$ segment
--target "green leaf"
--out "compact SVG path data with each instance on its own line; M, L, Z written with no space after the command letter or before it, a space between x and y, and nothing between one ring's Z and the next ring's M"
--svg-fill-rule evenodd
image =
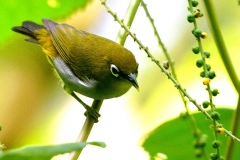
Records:
M31 20L40 23L42 18L47 18L54 19L61 18L65 17L69 15L73 12L78 10L80 8L84 8L90 0L36 0L26 1L14 0L0 0L1 9L0 10L1 19L0 24L1 27L0 42L3 40L12 33L11 29L14 25L15 26L21 25L22 21L27 20Z
M143 142L142 146L149 154L151 158L155 157L158 153L162 153L166 155L170 160L181 159L200 159L195 157L195 153L196 151L193 146L195 139L193 135L193 130L190 122L188 118L181 118L179 117L162 124L144 136L145 138L144 142ZM213 131L210 126L211 126L212 122L206 119L202 113L198 112L199 113L193 114L196 121L198 127L201 131L202 134L206 134L208 136L207 140L206 149L206 154L209 158L210 153L216 152L212 147L212 143L214 140ZM231 120L234 110L228 109L217 109L221 116L221 120L217 122L222 124L226 129L230 129ZM228 139L225 134L219 134L219 140L221 141L220 150L221 155L224 156L226 149ZM236 144L234 152L233 159L238 159L240 156L240 145ZM240 136L239 132L237 137Z
M0 160L48 160L57 155L60 154L68 153L74 151L79 151L83 149L87 144L98 146L103 148L106 147L106 144L102 142L80 142L78 143L68 143L56 145L40 146L27 146L22 148L9 150L8 151L0 152Z

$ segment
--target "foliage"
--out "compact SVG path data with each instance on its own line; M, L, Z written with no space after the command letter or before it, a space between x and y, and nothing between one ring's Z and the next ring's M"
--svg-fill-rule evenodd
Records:
M218 109L214 102L214 97L218 96L219 92L217 88L213 88L211 84L217 73L211 67L208 60L213 57L209 52L204 50L204 46L202 42L208 37L208 34L199 28L198 21L201 17L205 16L197 7L199 2L196 0L188 0L188 6L189 14L185 19L194 27L190 32L196 40L197 45L190 47L194 55L199 56L195 63L198 68L202 69L199 75L202 80L203 85L207 92L208 99L202 102L197 102L186 90L180 83L177 78L177 74L172 60L162 41L154 24L154 21L150 14L145 3L138 0L130 2L134 4L128 9L125 20L120 19L114 11L110 8L105 0L101 0L102 4L124 30L119 32L118 41L120 44L124 45L127 35L131 36L132 38L147 55L170 80L179 92L186 110L181 116L170 121L163 123L144 136L142 146L149 154L150 159L155 159L161 152L171 159L195 159L192 157L206 159L223 159L224 156L234 159L240 156L238 152L233 153L233 148L238 151L240 146L233 147L233 140L239 145L239 133L237 133L240 112L234 110L224 109ZM0 41L2 41L11 34L10 28L18 24L27 19L32 20L37 22L44 17L53 18L61 18L70 14L80 8L84 8L89 1L88 0L70 1L57 1L53 0L43 1L39 0L26 3L11 1L5 1L1 0L0 2L5 8L0 11L3 18L0 23L3 32L0 36ZM106 145L99 142L89 143L72 143L59 145L45 146L39 146L29 147L0 152L0 159L49 159L55 155L69 152L82 150L87 144L91 144L104 147ZM147 46L145 46L137 36L137 35L131 32L130 28L140 4L141 4L153 28L154 33L160 46L161 46L167 61L162 65L159 60L155 58ZM222 36L212 4L209 0L203 1L212 31L212 34L214 38L224 65L238 94L239 94L239 80L236 73L236 69L233 65ZM188 106L191 102L200 112L194 114L190 113ZM16 9L20 10L21 16L14 15ZM240 108L240 103L238 101L237 110ZM90 133L91 129L87 129L87 132ZM14 13L7 16L9 12ZM9 19L14 19L14 21L9 21ZM30 12L35 14L29 14Z
M99 142L81 142L77 143L68 143L56 145L40 146L29 146L21 148L9 150L4 152L0 152L0 160L33 160L31 159L38 160L48 160L57 155L75 151L79 151L83 149L87 145L93 145L101 147L105 148L104 147L106 146L105 143Z
M144 141L141 146L148 152L151 157L157 157L158 153L162 153L166 155L170 159L197 159L203 154L198 146L199 142L197 142L194 136L194 132L189 121L188 117L182 115L182 116L173 119L160 125L154 129L144 136ZM212 132L213 128L208 129L210 125L211 127L211 122L204 119L204 116L200 113L196 113L192 115L195 119L198 127L203 133L201 140L201 145L206 146L206 151L208 152L213 150L210 140L213 138ZM221 122L226 128L230 128L229 124L231 123L231 117L233 116L234 110L222 108L218 110L222 117ZM227 141L228 139L224 133L220 135L221 147L221 155L224 155L227 145ZM233 159L237 159L240 155L239 151L234 153ZM238 150L240 149L238 145L235 149Z
M0 38L0 42L4 40L8 36L12 34L10 28L17 25L22 23L22 21L27 20L31 20L39 23L42 18L47 18L54 19L61 18L65 17L73 12L76 12L77 9L86 7L86 5L91 1L89 0L76 0L78 1L72 0L67 1L63 0L46 0L44 1L40 0L28 1L23 3L22 1L16 1L12 0L6 1L4 0L0 0L1 8L0 12L1 18L0 24L2 32L1 31Z

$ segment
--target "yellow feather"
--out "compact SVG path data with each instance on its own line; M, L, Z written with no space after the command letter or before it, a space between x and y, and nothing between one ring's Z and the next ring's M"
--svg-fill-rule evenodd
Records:
M38 43L42 46L44 53L52 59L58 55L58 53L55 47L54 46L51 38L48 31L44 28L43 29L35 30L34 33L37 39L38 39Z

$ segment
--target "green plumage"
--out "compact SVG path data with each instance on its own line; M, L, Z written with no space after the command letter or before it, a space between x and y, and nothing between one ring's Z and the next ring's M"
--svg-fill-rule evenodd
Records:
M59 24L47 19L43 19L43 26L28 21L24 22L22 26L13 28L13 30L22 34L29 36L31 42L39 43L43 48L45 52L51 60L54 66L65 85L65 87L84 95L96 99L106 99L120 96L128 91L133 84L137 89L138 85L135 78L137 74L138 65L133 54L131 52L120 45L110 40L84 31L79 30L67 24Z

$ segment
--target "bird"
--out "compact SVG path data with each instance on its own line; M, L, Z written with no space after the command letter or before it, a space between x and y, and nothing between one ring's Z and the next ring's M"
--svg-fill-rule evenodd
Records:
M98 112L83 102L76 94L77 93L97 100L101 100L113 98L121 96L127 92L133 85L138 91L139 87L137 80L138 70L138 64L135 57L132 52L115 42L106 38L81 30L79 30L69 24L61 23L57 23L49 19L42 19L43 26L31 21L23 21L21 26L12 27L12 31L28 36L27 41L40 45L50 64L51 64L63 83L63 87L66 92L77 100L86 109L87 115L89 115L96 119L101 115Z

